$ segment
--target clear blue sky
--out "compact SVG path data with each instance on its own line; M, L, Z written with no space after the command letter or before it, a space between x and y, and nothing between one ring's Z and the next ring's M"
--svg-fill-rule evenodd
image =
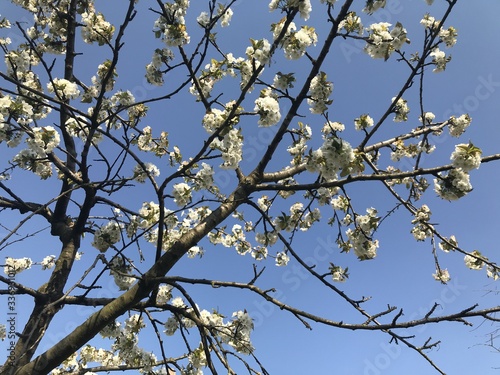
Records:
M403 212L397 212L376 231L380 246L377 257L372 261L358 262L352 254L339 254L334 243L337 234L326 224L296 238L294 246L299 253L316 261L319 268L333 262L350 267L350 280L341 286L351 297L374 297L363 306L373 314L390 304L404 309L404 319L421 318L437 301L441 306L437 313L453 313L477 303L485 307L498 304L498 296L486 291L499 288L481 271L468 271L460 254L440 255L442 267L449 269L453 279L446 287L433 280L434 265L430 243L416 243L410 233L412 219ZM245 308L253 316L256 328L252 336L257 355L270 374L414 375L432 373L431 367L411 349L389 343L389 336L378 332L350 332L312 324L312 332L306 329L292 316L264 303L254 295L231 291L207 292L207 288L192 288L192 293L201 308L218 308L227 315L236 310ZM500 3L489 0L468 1L461 0L447 24L458 28L458 44L449 51L454 56L444 73L433 74L428 70L424 102L427 110L435 113L437 122L467 111L473 119L472 125L460 140L445 135L439 140L437 153L423 161L426 166L446 163L456 144L471 141L482 149L484 155L499 152L500 84ZM352 41L338 41L324 69L335 84L330 118L352 126L353 119L366 112L375 118L384 111L406 77L402 64L395 64L394 57L387 62L372 60ZM434 221L444 235L456 235L460 245L469 250L477 249L490 258L498 260L499 199L497 185L500 181L497 163L484 164L470 176L475 191L456 203L439 200L431 190L422 201L431 207ZM423 344L428 336L443 342L428 355L448 374L496 374L500 365L499 355L480 345L492 329L489 324L476 319L474 328L455 323L435 325L409 331L418 338L411 341L416 345ZM280 298L285 302L335 320L362 322L362 318L351 311L344 301L327 292L291 262L287 268L275 268L270 260L262 281L265 287L275 287ZM125 40L124 53L118 67L120 76L116 89L130 89L139 100L161 95L164 89L151 87L144 83L144 67L149 61L153 49L159 46L151 31L154 16L146 9L156 3L143 1L139 7L139 13ZM182 94L179 98L151 106L151 115L142 123L171 133L171 144L179 145L185 157L193 150L200 147L206 134L200 123L205 109L196 104L189 94ZM278 21L283 15L267 12L267 1L242 0L236 3L230 28L217 30L221 45L232 50L235 56L243 56L250 39L271 38L269 24ZM184 259L172 271L176 275L245 281L252 277L252 258L236 255L234 251L205 244L206 255L201 259ZM412 43L404 48L408 54L420 48L423 31L418 22L427 11L440 18L445 0L436 0L434 7L428 7L423 0L389 1L388 10L381 11L375 20L393 23L402 22ZM392 207L391 197L377 184L362 184L349 188L360 212L372 205L382 212ZM418 116L415 88L408 97L412 121L405 124L387 122L387 134L401 133L415 126ZM20 248L38 261L59 249L27 248L34 240L3 250L2 256L17 256ZM246 146L248 154L259 153L273 130L258 128L248 118L246 132L252 132L258 141L255 146ZM74 327L79 321L66 315L54 323L62 330L45 338L40 347L48 346ZM90 78L103 58L94 54L80 69ZM325 15L319 11L306 23L315 25L321 42L328 26L317 24ZM101 1L96 5L110 18L118 17L125 10L113 8ZM35 201L46 194L26 183L20 190ZM323 123L319 117L310 117L306 120L316 132ZM152 192L145 190L144 195L131 197L140 204L149 199ZM37 283L27 272L18 279L36 287ZM285 72L300 70L303 63L297 62L281 69ZM142 336L140 342L148 346L155 347L153 337ZM202 8L197 1L188 17L196 17ZM83 317L92 309L86 308L71 312ZM102 293L118 294L111 284ZM10 7L6 6L4 15L19 14ZM228 90L220 100L226 102L233 98ZM82 251L93 255L89 240ZM27 304L20 312L20 319L32 307ZM268 70L271 77L282 66L275 66ZM319 51L318 47L308 50L314 56ZM318 1L313 1L313 8L321 7ZM222 181L228 176L222 173L218 178ZM5 343L0 343L2 357ZM364 16L365 26L371 22ZM77 58L77 66L84 61Z

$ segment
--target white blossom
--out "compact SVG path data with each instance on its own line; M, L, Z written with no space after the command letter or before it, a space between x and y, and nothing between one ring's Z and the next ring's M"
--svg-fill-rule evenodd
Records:
M371 58L384 58L386 61L394 51L400 49L407 40L406 35L406 30L399 21L392 30L389 29L392 24L386 22L374 23L367 29L369 36L364 50ZM375 4L380 2L376 1Z
M33 151L42 156L53 151L60 143L60 137L58 132L51 126L47 126L45 127L37 127L32 129L33 136L27 139L26 142Z
M255 100L255 106L254 111L256 111L259 116L258 125L265 127L271 126L275 124L280 120L281 116L279 105L277 100L270 89L266 89L261 91L260 97Z
M135 283L137 279L131 275L132 267L123 260L123 258L118 256L113 259L110 265L110 273L114 279L115 284L118 286L119 290L127 290Z
M333 91L333 83L327 81L327 76L325 72L321 72L311 80L309 91L310 98L307 101L311 108L310 109L311 113L316 114L320 114L324 113L332 102L329 98Z
M465 173L473 169L478 169L481 163L481 159L482 151L471 143L467 144L460 144L455 146L455 151L451 155L450 159L454 167L462 169Z
M195 190L201 190L210 189L214 188L214 172L213 167L206 163L202 163L201 167L194 177L195 187L194 185Z
M203 256L204 252L202 248L198 246L194 246L189 249L188 248L187 254L188 258L194 258L197 256L201 258Z
M410 111L408 105L407 106L407 101L400 97L394 105L393 110L395 114L394 122L400 122L407 121L408 119L408 115ZM396 98L397 97L392 97L393 104Z
M268 250L267 247L263 246L257 246L252 248L251 256L255 259L257 260L261 260L266 259L268 254Z
M374 125L374 121L368 114L364 114L354 120L355 125L355 129L359 131L365 129Z
M111 246L120 241L121 237L121 232L122 226L115 221L109 221L108 223L101 227L96 230L94 234L94 238L92 242L92 246L98 249L99 251L104 252Z
M134 167L133 175L133 179L138 182L143 183L145 182L148 177L152 178L157 177L160 175L160 171L157 166L151 163L147 162L142 165L138 164Z
M174 202L179 206L182 207L188 204L191 200L191 189L189 185L185 183L178 183L173 186L173 189L172 194L174 198Z
M414 226L411 231L414 237L418 241L423 241L427 238L431 237L433 234L433 230L432 232L433 227L429 223L430 218L432 214L428 206L424 204L416 211L412 223Z
M421 117L423 116L419 116L419 120L422 124L426 125L430 125L435 118L435 117L434 113L430 112L425 112L423 118Z
M312 45L316 45L317 41L317 35L314 28L306 26L303 26L299 31L295 31L291 32L284 38L282 43L284 52L286 58L290 60L296 60L302 57L305 53L307 48Z
M455 116L451 116L449 120L448 121L448 126L450 134L451 135L455 137L458 137L463 134L466 129L470 124L472 120L470 116L468 114L464 114L456 118Z
M206 27L209 25L211 18L210 20L210 16L208 12L202 11L198 17L197 16L196 20L200 26L205 27Z
M378 10L379 9L385 7L386 3L386 0L369 0L366 2L366 6L367 7L363 8L363 12L365 12L369 14L371 14Z
M280 90L285 90L289 88L293 88L293 84L295 81L294 73L290 73L286 74L279 72L275 75L273 82L273 87Z
M232 129L226 134L222 140L218 139L214 139L210 146L221 151L223 163L219 166L223 169L236 169L242 159L243 138L239 129Z
M451 278L448 270L446 269L439 269L432 275L434 278L434 279L443 283L446 283L451 280Z
M54 78L52 81L47 84L47 88L50 93L56 93L56 95L62 99L75 99L79 97L80 93L77 85L73 82L63 79Z
M54 255L49 255L44 258L41 263L42 267L43 270L53 268L55 265L56 256Z
M447 239L448 243L444 241L442 241L439 243L439 247L442 251L447 252L455 250L455 246L456 248L458 245L458 243L454 235L453 235L449 238Z
M268 63L270 58L270 53L271 45L267 39L256 40L250 39L252 45L246 48L245 53L248 59L253 59L257 60L260 64L264 65Z
M46 158L44 154L41 155L36 151L32 149L24 149L14 156L13 161L15 163L21 168L34 172L37 175L42 179L46 179L52 176L52 165Z
M288 263L290 259L288 255L284 252L280 252L276 254L275 261L277 266L286 266Z
M352 11L348 12L345 18L340 22L338 26L339 30L343 29L348 33L357 33L358 35L362 35L363 33L363 25L360 17L356 15L356 12Z
M432 63L436 66L433 70L433 72L440 72L445 70L446 68L446 64L450 61L449 57L446 56L445 52L442 51L437 47L433 49L433 50L430 54L430 56L434 58L433 59Z
M346 281L348 277L347 268L345 269L340 266L337 266L333 264L331 264L329 268L330 271L332 275L332 280L336 282L344 282Z
M4 269L4 272L6 275L17 274L21 272L30 268L33 263L31 259L26 257L17 259L10 257L6 257Z
M82 22L84 26L81 28L81 32L83 40L87 43L97 42L100 46L110 42L113 36L114 26L105 20L103 14L94 12L93 6L91 6L89 12L82 13Z
M326 135L331 134L329 133L340 131L344 131L345 129L345 125L339 122L335 122L329 121L325 123L322 129L322 133L323 133Z
M451 169L447 175L442 173L438 174L438 178L434 179L435 190L438 195L442 198L450 201L459 199L464 196L471 191L472 191L472 187L469 180L469 175L461 169Z
M441 21L437 21L434 17L427 13L424 16L420 22L421 25L428 29L432 30L437 28L440 22Z
M224 8L221 6L218 11L219 16L220 14L221 27L225 27L229 26L231 20L233 15L233 11L231 8L227 8L224 12Z
M439 33L439 38L444 42L446 47L451 47L455 45L457 40L457 30L453 27L450 26L448 29L441 29Z
M483 268L485 264L482 255L479 251L475 250L469 255L469 254L464 257L464 261L466 266L470 269L475 270L479 270Z

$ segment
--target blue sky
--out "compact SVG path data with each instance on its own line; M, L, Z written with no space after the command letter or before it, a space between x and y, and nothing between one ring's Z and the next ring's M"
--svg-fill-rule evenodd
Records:
M436 311L443 314L458 311L477 303L484 307L498 305L498 296L487 291L499 288L481 271L470 271L464 266L461 254L440 254L441 265L452 273L452 280L446 287L433 280L434 265L430 243L416 243L410 233L411 219L408 214L398 211L382 224L376 235L380 242L378 257L371 261L360 262L351 254L340 254L334 243L336 234L331 227L323 225L297 237L293 244L297 252L324 268L330 261L349 267L351 278L340 288L352 297L373 297L364 306L371 314L385 309L388 304L403 308L405 319L421 318L436 302L441 306ZM308 373L354 375L407 375L432 373L431 367L411 349L389 343L389 336L379 332L350 332L312 324L312 331L306 330L296 318L264 303L254 295L226 290L209 291L204 287L188 288L202 309L217 308L227 315L236 310L245 308L253 317L256 328L252 336L257 355L270 374L297 374ZM458 44L449 51L454 56L444 73L434 74L428 69L424 103L427 111L435 112L437 122L467 111L473 119L472 125L460 140L445 135L435 140L438 150L424 161L425 167L447 162L455 144L471 141L482 149L484 155L498 152L500 99L500 22L500 3L489 0L467 1L461 0L446 24L458 28ZM406 70L392 58L387 62L371 60L354 42L339 40L334 46L324 69L335 84L330 119L352 125L353 119L364 112L375 118L384 112L406 77ZM431 207L434 221L445 236L456 235L460 245L467 250L477 249L491 259L498 259L497 231L499 227L497 185L500 180L496 163L487 163L470 175L474 191L460 201L452 203L439 200L431 190L422 201ZM474 328L452 323L413 329L408 333L417 335L413 343L420 346L429 336L443 342L428 355L448 374L495 374L500 366L498 354L481 345L493 328L480 320L474 320ZM270 260L261 281L263 288L276 287L276 296L285 302L335 320L362 322L362 317L356 314L340 299L323 289L309 275L299 271L293 261L285 268L276 268ZM125 40L124 53L117 69L120 75L116 89L130 89L139 100L161 95L170 83L185 77L166 77L166 88L155 88L145 84L143 67L148 63L154 48L160 46L150 30L156 16L146 9L155 2L142 1L137 18ZM178 98L152 105L150 115L142 124L169 131L171 143L179 145L185 157L201 146L206 133L200 125L205 109L187 93L182 93ZM268 13L266 1L242 0L236 3L230 29L217 29L221 48L242 57L250 39L272 38L268 25L283 17L278 13ZM252 278L252 258L238 256L234 250L204 244L206 255L200 259L184 259L172 270L175 275L244 281ZM419 21L427 11L439 18L444 7L445 0L436 0L434 7L428 7L423 0L394 0L371 20L393 23L402 22L412 43L404 48L408 54L420 48L423 32ZM394 204L379 184L369 183L348 187L359 213L372 206L383 212ZM58 250L58 244L45 237L42 241L31 239L1 251L7 256L19 256L19 251L38 260ZM253 117L245 120L245 132L257 140L246 148L247 155L259 155L272 134L272 129L257 128ZM387 121L381 134L387 136L405 132L416 126L418 115L416 85L407 98L412 109L409 123L402 124ZM70 331L80 321L67 314L54 321L53 330L42 342L41 347L46 347ZM50 189L32 189L36 179L24 176L16 188L33 202L52 195ZM90 79L105 53L88 48L92 53L88 60L76 59L81 75ZM304 62L295 62L283 68L279 64L270 68L267 77L272 77L277 70L299 72L306 66ZM314 13L308 24L314 24L321 40L326 31L322 12ZM121 12L101 1L95 5L109 18L120 17ZM151 199L152 191L145 188L141 194L127 197L138 208L142 202ZM19 297L19 323L31 307L24 298ZM307 121L316 132L322 126L322 119L309 116ZM111 281L101 292L104 297L118 294ZM147 347L155 348L153 336L142 335L140 341ZM26 272L18 278L35 287L38 281ZM196 17L203 6L195 1L187 17ZM221 102L229 101L235 87L228 85ZM228 183L228 189L235 185L224 171L217 178ZM81 318L90 312L90 308L70 310ZM82 249L86 254L94 255L89 239ZM2 16L20 14L7 5ZM354 145L358 136L352 131L350 142ZM320 49L316 47L308 51L314 56ZM31 225L35 228L44 224L35 220ZM245 168L251 169L252 161L248 159ZM370 18L365 16L362 21L368 26ZM313 8L321 7L318 1L313 1ZM355 1L356 7L361 8L363 1ZM279 53L275 60L285 62Z

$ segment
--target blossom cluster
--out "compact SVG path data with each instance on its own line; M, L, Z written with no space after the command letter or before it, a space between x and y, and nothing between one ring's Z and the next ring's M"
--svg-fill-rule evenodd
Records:
M118 286L119 290L127 290L136 282L136 278L131 275L132 268L131 264L129 264L120 256L118 256L113 258L113 259L110 263L110 273L113 278L116 285Z
M437 269L435 273L431 276L433 276L435 280L439 281L442 283L446 283L451 280L451 278L448 270L446 269Z
M41 263L42 267L43 270L50 269L54 267L55 266L56 256L54 255L45 256Z
M135 127L139 119L146 116L148 107L141 103L135 104L136 101L134 95L129 91L122 91L120 90L111 96L107 102L105 103L110 105L108 110L116 114L126 109L128 117L128 122L126 119L118 121L118 116L112 116L110 120L107 122L107 126L116 129L121 128L121 124L124 123L131 127Z
M180 183L173 185L173 189L172 194L174 201L179 207L183 207L187 205L191 200L191 188L188 184L184 183Z
M38 65L41 61L34 54L30 54L27 50L23 49L21 50L13 50L6 53L4 58L5 64L7 68L7 75L13 78L20 80L21 82L25 80L25 76L29 74L31 68Z
M459 168L466 172L470 171L470 170L479 168L481 161L481 157L482 153L481 149L475 146L471 142L468 144L460 144L455 146L455 150L452 154L450 158L454 167Z
M374 125L374 120L368 114L364 114L354 120L356 130L363 130Z
M160 175L160 171L157 166L151 163L147 162L148 163L138 164L134 167L133 174L133 179L138 182L140 183L144 183L145 182L147 178L152 178L157 177Z
M18 154L14 156L13 161L18 166L23 169L31 171L38 175L40 178L45 179L49 178L52 174L52 163L48 161L47 154L51 153L60 143L60 137L58 132L51 126L44 127L38 127L32 128L30 136L26 139L27 149L21 150Z
M455 45L457 40L457 31L454 27L450 26L448 29L440 28L437 34L440 40L440 42L444 43L446 47L451 47ZM441 21L437 20L429 14L425 14L420 22L422 26L431 31L434 32L437 30Z
M185 21L185 17L189 4L189 0L177 0L165 3L163 8L167 14L163 14L155 21L154 28L154 33L157 38L161 37L163 41L167 46L172 47L182 46L190 42L190 37L187 32Z
M50 93L55 93L58 98L62 100L71 99L75 99L79 97L80 93L78 87L75 83L65 79L54 78L52 81L47 84L47 88Z
M485 264L484 261L486 260L478 250L474 250L469 254L467 254L464 258L465 265L470 269L475 270L479 270L483 268Z
M270 0L269 7L270 11L273 11L279 9L283 11L294 8L299 10L300 17L306 20L309 18L312 8L310 0Z
M139 136L135 137L132 141L132 143L137 145L140 150L146 152L151 152L160 157L168 153L169 142L168 137L168 132L162 131L159 137L155 138L152 133L152 128L149 126L144 127Z
M472 186L470 183L470 179L469 174L460 169L452 169L446 174L441 172L435 180L434 178L434 189L437 194L442 198L449 201L456 200L464 196L472 190Z
M332 275L332 280L336 282L345 282L347 279L349 275L348 274L348 268L344 268L340 266L330 263L330 265L329 269Z
M307 26L302 26L297 32L295 22L291 22L288 27L283 37L280 42L280 44L283 49L285 57L290 60L296 60L302 57L306 53L306 49L312 45L316 45L318 38L314 28ZM281 35L284 26L285 18L278 23L272 25L273 36L275 40Z
M245 53L248 59L254 59L262 65L266 65L270 59L271 45L268 40L264 38L265 39L256 40L250 39L251 46L247 47Z
M65 126L67 133L73 137L77 137L81 139L85 143L89 141L91 145L96 145L102 141L103 135L100 128L92 129L91 125L87 119L82 116L77 116L75 117L71 117L66 121Z
M102 226L96 230L94 234L94 238L91 244L97 249L102 252L106 252L110 247L121 240L121 233L123 226L119 223L115 221L109 221L108 223Z
M164 84L164 79L163 75L162 68L164 64L168 66L169 61L173 60L174 56L173 52L169 48L166 47L162 48L158 48L154 51L151 63L146 65L146 80L151 84L156 86L160 86Z
M435 65L433 72L441 72L445 70L446 68L447 63L451 60L451 57L447 57L444 51L442 51L437 47L435 47L429 55L429 56L433 57L432 63Z
M243 136L241 135L241 131L238 129L231 129L224 135L223 139L214 139L211 144L210 147L217 149L222 152L222 157L223 163L219 166L223 169L236 169L242 159Z
M351 11L349 12L348 12L344 19L339 23L338 29L340 30L344 29L347 33L357 33L358 35L362 35L364 30L363 25L359 16L357 16L356 12L352 11Z
M306 158L306 169L311 172L319 172L325 180L332 181L337 179L337 173L341 170L348 170L355 159L354 151L350 143L332 133L323 135L324 143L320 148L311 152Z
M385 7L386 3L386 0L368 0L367 2L366 0L366 5L364 9L363 7L363 12L370 14L372 14L378 10L379 9Z
M293 134L298 136L298 138L294 138L293 144L288 147L287 150L293 158L292 163L294 165L300 165L303 161L305 152L307 148L307 141L311 139L312 135L312 130L310 126L300 122L298 124L298 129L292 130Z
M203 190L217 190L214 181L214 170L212 166L206 163L202 163L201 167L195 175L193 179L194 183L194 189L198 191Z
M408 115L410 111L406 100L400 97L396 102L396 97L392 98L393 107L393 111L395 114L394 122L403 122L408 120Z
M340 244L342 248L347 250L352 249L359 260L367 260L375 258L377 253L377 249L379 246L378 240L373 240L372 235L378 225L380 219L377 215L377 211L373 208L367 208L367 215L356 215L354 222L356 228L352 229L347 229L346 234L348 238L347 242ZM347 216L346 224L352 220Z
M253 322L249 314L245 311L237 311L232 314L232 320L224 322L224 316L216 311L210 312L206 310L200 310L195 306L197 313L193 307L188 307L180 297L176 297L170 302L173 307L184 311L181 317L177 314L170 316L164 324L165 329L164 332L167 336L172 336L181 326L185 329L195 328L201 322L203 328L218 336L221 342L230 346L239 353L247 354L252 353L254 349L250 339L250 334L254 327ZM203 368L206 364L206 359L202 347L191 352L188 358L191 366L197 369Z
M215 108L211 108L204 116L202 122L203 126L208 133L212 134L218 129L230 118L230 114L233 113L231 120L227 122L227 127L230 128L237 124L239 120L238 114L242 112L243 108L241 107L234 108L236 103L235 101L230 101L224 105L224 109L222 110Z
M260 67L263 69L258 59L249 58L245 60L243 57L235 58L232 53L228 53L223 60L211 59L210 63L206 64L200 75L192 80L192 85L189 91L199 101L210 97L215 84L227 76L233 77L237 77L237 72L239 72L241 77L241 86L242 88L246 86L255 70ZM267 54L262 51L253 51L252 54L263 58ZM265 42L259 45L265 47ZM252 91L251 86L248 92ZM255 45L258 49L258 45Z
M425 140L415 143L406 144L402 139L397 139L392 145L391 160L395 161L399 161L404 157L409 157L414 158L418 156L423 153L429 154L433 152L436 147Z
M163 236L162 249L167 250L176 241L212 212L208 207L198 207L195 209L189 209L183 213L183 218L181 219L172 211L164 208L163 213L164 222L163 222L165 230ZM127 237L134 238L137 234L139 230L143 231L145 240L155 245L158 243L158 230L157 226L160 219L160 206L154 202L144 202L137 215L130 216L130 221L125 226ZM177 189L182 190L182 186Z
M316 208L312 210L305 211L302 202L298 202L293 204L290 208L290 214L288 215L284 213L276 217L273 223L276 228L281 231L282 230L290 232L298 228L303 231L307 231L314 223L320 220L321 216L320 210Z
M4 269L4 273L7 275L13 273L17 274L25 270L30 268L33 263L31 259L26 257L17 259L9 257L6 257Z
M32 107L27 104L25 105L15 103L10 96L6 95L0 98L0 143L5 141L8 147L16 147L22 141L22 133L18 131L6 121L8 117L14 115L13 117L19 122L23 123L32 121L31 116L33 112Z
M364 49L369 56L373 58L384 58L386 61L394 51L400 49L407 40L406 35L407 33L405 28L403 28L402 24L398 22L391 31L390 28L391 24L386 22L381 22L370 25L368 29L368 36L367 43ZM374 4L380 2L376 1Z
M138 314L133 314L127 318L122 326L120 323L114 322L105 327L100 333L102 337L114 340L110 351L108 350L87 345L82 348L79 353L75 353L62 363L61 367L52 371L51 375L56 375L79 372L83 374L89 363L97 363L104 366L116 367L122 365L130 365L140 367L140 372L146 374L151 373L158 360L154 354L146 351L138 347L138 332L145 327L144 319ZM158 372L165 374L167 372Z
M115 66L111 72L112 62L110 59L106 60L98 66L96 74L91 79L92 85L86 88L84 93L82 97L82 102L89 103L95 98L99 96L100 92L104 89L104 93L113 90L116 79L118 75ZM103 85L104 81L105 83L104 88Z
M259 116L258 124L264 127L271 126L275 124L279 121L281 117L279 105L278 101L275 94L273 94L272 90L268 88L261 91L260 96L255 101L255 106L254 111L256 111Z
M333 83L327 81L327 76L325 72L320 72L317 76L312 79L310 84L309 93L310 97L306 100L310 106L311 113L316 114L320 114L324 113L332 102L329 98L333 91Z
M411 231L414 237L418 241L423 241L427 238L431 237L433 234L433 226L429 223L430 217L432 213L427 205L422 205L422 207L416 210L412 223L414 226Z
M95 12L93 5L89 1L88 6L88 11L81 14L83 26L81 29L81 32L83 41L90 44L96 42L101 46L110 42L113 36L114 30L115 29L113 25L106 21L103 14L99 12Z
M455 150L450 157L454 168L448 174L440 173L436 179L434 180L436 193L442 198L448 200L456 200L464 196L472 190L470 179L468 172L479 167L481 163L481 157L482 153L481 149L469 142L469 144L460 144L455 146Z
M209 233L208 237L209 241L213 244L221 244L225 247L234 247L240 255L244 255L251 251L252 247L249 241L247 241L245 231L243 227L238 224L234 224L232 228L230 233L226 233L222 230L217 230L219 231Z
M294 73L288 73L286 74L281 72L277 72L273 80L273 88L280 90L286 90L289 88L293 88L293 84L296 80L294 76Z
M463 134L470 124L472 120L470 116L468 114L464 114L456 118L455 116L451 116L449 120L448 121L448 128L451 136L458 137Z

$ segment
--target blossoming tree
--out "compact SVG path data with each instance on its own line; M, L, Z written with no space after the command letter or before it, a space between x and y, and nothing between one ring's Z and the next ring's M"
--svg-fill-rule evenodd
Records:
M1 249L3 256L2 296L9 309L13 300L31 308L22 329L12 330L8 323L0 325L0 335L10 346L0 374L90 374L127 369L147 374L267 373L250 339L255 324L242 297L237 311L219 311L216 306L200 306L189 287L205 288L207 294L232 289L258 297L309 326L312 321L337 330L383 331L390 339L417 352L438 374L445 371L426 353L438 344L433 340L414 345L404 329L444 321L467 323L473 318L494 320L500 306L470 308L440 315L434 306L420 319L407 319L397 307L371 311L366 299L344 293L339 283L350 282L347 265L354 260L372 262L384 245L377 237L380 226L390 226L395 209L404 210L414 239L428 244L436 271L428 276L445 285L454 273L441 266L443 257L461 257L469 269L484 269L485 276L497 280L500 269L486 254L459 246L460 236L441 232L432 219L428 195L452 202L472 193L470 174L483 163L498 160L500 155L484 155L478 146L461 138L473 119L466 113L439 119L424 101L423 85L435 73L443 72L450 61L449 50L457 41L457 30L446 22L459 0L442 0L437 15L432 0L427 0L429 13L414 19L422 25L411 41L403 23L378 22L375 15L386 7L386 1L272 0L268 5L273 20L268 37L256 37L238 54L228 41L238 30L231 17L249 5L236 0L207 0L190 6L189 0L123 1L112 11L109 4L90 0L11 0L23 13L22 19L0 19L0 42L5 64L0 73L0 199ZM334 45L346 41L362 42L366 58L396 65L401 84L376 115L363 109L343 124L334 101ZM299 266L322 287L348 305L354 314L332 318L285 303L261 279L292 264ZM184 258L200 258L218 248L231 248L244 257L245 267L234 280L176 275L176 265ZM319 227L335 234L337 250L331 262L307 262L307 251L294 245ZM58 331L57 316L72 317L79 306L91 306L94 312L81 318L65 336L45 349L40 344L49 331ZM385 193L381 207L361 206L351 188L376 183ZM450 163L433 157L438 139L447 135L457 140ZM125 85L131 76L145 77L149 95L139 99ZM245 152L257 132L266 129L270 135L257 151ZM122 66L123 59L140 58L142 53L149 57L140 71ZM155 349L143 347L138 338L148 330ZM144 15L154 16L153 24L133 23ZM141 39L130 52L131 34ZM98 292L109 287L113 295L103 298Z

